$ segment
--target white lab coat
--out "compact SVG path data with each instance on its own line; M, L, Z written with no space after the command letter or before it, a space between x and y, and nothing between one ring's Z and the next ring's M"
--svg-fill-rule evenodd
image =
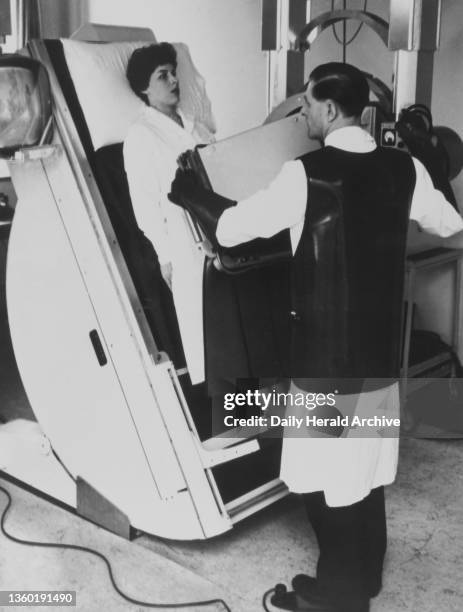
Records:
M359 501L368 495L373 488L390 484L394 481L397 472L399 441L399 428L391 428L382 436L371 427L346 428L341 438L323 437L307 428L301 427L298 431L293 427L285 427L281 462L280 477L292 492L303 493L323 491L328 506L346 506ZM336 407L341 414L354 414L360 417L384 416L390 419L400 419L399 385L396 383L385 388L358 394L336 396ZM310 413L304 407L298 410L300 418ZM292 383L291 390L293 394L303 392ZM294 414L293 410L288 410L288 414Z
M350 430L346 438L309 437L307 430L300 436L294 436L294 428L286 428L283 443L280 476L292 492L305 493L323 490L328 506L345 506L355 503L367 496L372 488L392 483L397 475L399 437L359 437L359 429ZM301 161L290 161L285 164L279 174L269 186L224 212L218 223L217 238L222 245L230 247L257 237L269 237L286 228L290 228L293 253L296 249L302 232L306 207L310 202L305 171ZM413 158L417 177L409 218L416 220L424 230L442 236L448 236L463 230L463 220L440 192L434 189L430 176L420 162ZM399 418L400 412L398 383L389 387L352 396L337 396L336 406L342 413L344 404L359 414L383 414L390 418ZM367 132L355 125L336 130L328 135L324 144L359 153L373 151L377 145ZM293 394L301 391L292 383Z
M124 162L128 180L131 198L137 222L140 228L152 243L161 265L171 262L172 266L172 292L188 369L193 385L204 380L204 348L202 316L202 281L204 254L194 241L185 212L179 207L171 203L167 198L177 167L177 158L183 152L194 147L199 143L212 142L212 135L203 125L192 122L182 115L184 128L152 107L146 106L130 128L124 143Z

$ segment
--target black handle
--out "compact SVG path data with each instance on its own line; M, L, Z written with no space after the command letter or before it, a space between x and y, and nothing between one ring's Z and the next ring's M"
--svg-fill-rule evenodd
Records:
M89 331L89 336L93 346L99 365L102 366L106 365L108 361L102 344L100 338L96 329Z

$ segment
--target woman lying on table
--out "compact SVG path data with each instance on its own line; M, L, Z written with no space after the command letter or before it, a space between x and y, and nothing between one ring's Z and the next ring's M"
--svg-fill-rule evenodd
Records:
M177 167L177 158L183 152L199 144L213 141L213 126L212 117L208 123L186 117L179 108L181 89L177 75L177 53L175 47L168 43L159 43L136 49L128 62L127 77L131 87L136 94L146 105L136 120L131 126L124 142L124 162L133 206L138 225L154 246L164 279L172 291L188 369L193 383L204 380L202 313L202 281L204 254L194 241L186 215L168 201L167 195ZM192 65L188 52L183 49L183 62L189 63L189 72L195 79L201 79ZM192 86L189 82L190 100Z

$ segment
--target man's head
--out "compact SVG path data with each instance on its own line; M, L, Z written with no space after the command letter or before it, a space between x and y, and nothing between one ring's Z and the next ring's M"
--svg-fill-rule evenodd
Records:
M179 87L176 75L177 59L175 48L170 43L159 43L136 49L132 54L128 63L126 75L132 89L146 104L153 106L164 112L165 108L175 107L179 100Z
M319 66L311 72L307 89L303 97L303 104L301 113L308 125L308 137L323 141L331 131L349 125L359 125L362 112L369 99L369 86L363 73L352 65L335 62L330 62Z

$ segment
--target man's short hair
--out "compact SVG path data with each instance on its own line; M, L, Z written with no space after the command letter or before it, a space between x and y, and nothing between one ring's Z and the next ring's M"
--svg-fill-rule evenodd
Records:
M369 99L369 88L368 83L362 71L352 65L339 62L329 62L321 65L315 68L310 74L309 79L313 84L312 89L312 96L318 100L332 100L338 105L345 117L360 116L363 110L368 103Z
M131 87L134 92L145 104L149 104L146 94L141 93L148 87L151 76L158 66L168 64L172 64L176 69L177 65L177 55L174 47L170 43L164 42L158 44L154 44L136 49L132 54L128 62L126 73L127 78Z

